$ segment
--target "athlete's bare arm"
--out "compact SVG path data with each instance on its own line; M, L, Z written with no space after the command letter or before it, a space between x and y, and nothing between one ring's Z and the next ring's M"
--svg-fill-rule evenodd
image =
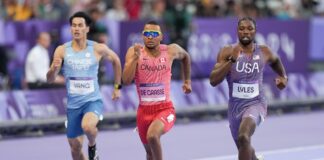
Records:
M183 88L184 93L190 93L192 89L191 88L191 62L189 54L181 47L177 44L172 44L168 45L168 53L171 54L172 60L174 59L181 60L183 68L184 81Z
M277 88L282 89L286 87L288 79L285 69L281 61L280 57L273 53L269 47L264 45L260 46L260 47L262 51L265 55L266 62L268 62L273 70L274 71L278 74L278 76L275 80L277 87Z
M50 83L54 82L62 66L62 63L64 55L64 51L65 49L63 45L57 47L54 53L54 56L53 61L48 72L47 73L47 82Z
M114 80L115 84L121 84L121 76L122 72L120 59L119 58L117 54L106 45L101 43L97 43L94 48L95 48L95 51L101 55L104 58L111 62L113 66L114 74Z
M233 47L234 46L226 46L221 49L217 57L216 63L212 71L211 72L209 79L210 79L210 84L213 86L215 86L221 83L224 79L230 70L233 62L228 59L230 58L231 56L233 60L236 60L238 58L239 54L242 50L241 46L237 44Z
M114 72L114 83L117 84L121 84L121 76L122 72L121 63L119 58L117 54L106 45L101 43L96 43L94 47L96 53L98 53L101 57L106 59L112 63ZM120 96L121 94L119 89L114 87L114 90L112 94L112 100L117 100Z
M135 76L135 75L137 64L139 58L140 52L140 48L141 50L142 46L138 44L135 44L135 45L129 48L126 54L125 63L124 69L122 77L123 81L123 84L127 85L131 83Z

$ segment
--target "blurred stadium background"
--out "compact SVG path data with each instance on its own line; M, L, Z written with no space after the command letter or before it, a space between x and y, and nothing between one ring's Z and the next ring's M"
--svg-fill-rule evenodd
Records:
M278 53L284 63L289 79L288 87L280 92L275 87L273 81L275 75L267 67L264 78L264 89L268 98L270 115L285 115L292 112L316 112L324 109L324 44L322 40L324 36L324 0L2 0L0 7L0 118L0 141L14 139L18 137L43 136L50 134L64 134L65 108L66 103L64 87L53 86L49 88L39 89L28 89L25 78L25 65L27 54L31 48L35 45L37 34L41 32L47 32L51 34L52 41L49 51L51 58L55 47L70 40L69 25L67 19L73 13L80 10L88 12L95 21L89 34L89 38L109 45L120 57L123 65L127 48L136 42L141 43L141 31L145 21L153 19L161 22L165 38L163 43L177 43L187 49L192 59L192 81L193 93L189 95L182 94L181 85L180 64L174 63L172 87L172 96L178 115L178 123L187 123L193 121L214 121L226 119L228 92L226 81L214 89L209 84L208 77L211 70L216 61L218 50L223 46L237 41L236 34L237 18L243 16L250 16L257 19L257 29L256 42L270 46L274 52ZM99 124L100 130L126 128L135 126L135 113L138 102L134 86L123 87L121 100L113 103L110 98L113 78L112 67L109 63L101 62L100 73L100 81L105 107L105 119Z

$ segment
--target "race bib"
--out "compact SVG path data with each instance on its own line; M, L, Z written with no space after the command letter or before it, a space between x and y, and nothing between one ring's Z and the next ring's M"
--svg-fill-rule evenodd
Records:
M233 83L233 88L232 97L246 99L250 99L255 97L259 95L259 84L255 83L257 84L247 84Z
M148 101L153 102L158 101L162 101L166 99L164 87L164 84L160 83L147 83L143 84L140 84L139 89L140 89L140 93L141 101Z
M94 92L94 80L91 78L71 78L69 79L70 83L69 89L71 94L85 95L90 93Z

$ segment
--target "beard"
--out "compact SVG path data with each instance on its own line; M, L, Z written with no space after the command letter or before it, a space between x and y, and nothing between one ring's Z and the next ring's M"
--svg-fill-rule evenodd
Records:
M157 47L153 46L146 46L146 48L150 50L153 50Z
M147 48L151 50L156 48L158 46L154 44L147 44L145 45L146 47Z
M245 37L243 37L239 39L240 43L244 46L246 46L252 43L253 41L253 39L251 38Z

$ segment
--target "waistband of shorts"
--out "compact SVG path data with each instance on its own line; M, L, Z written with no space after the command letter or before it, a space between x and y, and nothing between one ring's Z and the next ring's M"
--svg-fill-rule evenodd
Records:
M139 105L139 107L137 108L147 111L154 111L164 109L173 108L173 104L172 101L168 101L170 102L163 102L158 104L148 105Z

